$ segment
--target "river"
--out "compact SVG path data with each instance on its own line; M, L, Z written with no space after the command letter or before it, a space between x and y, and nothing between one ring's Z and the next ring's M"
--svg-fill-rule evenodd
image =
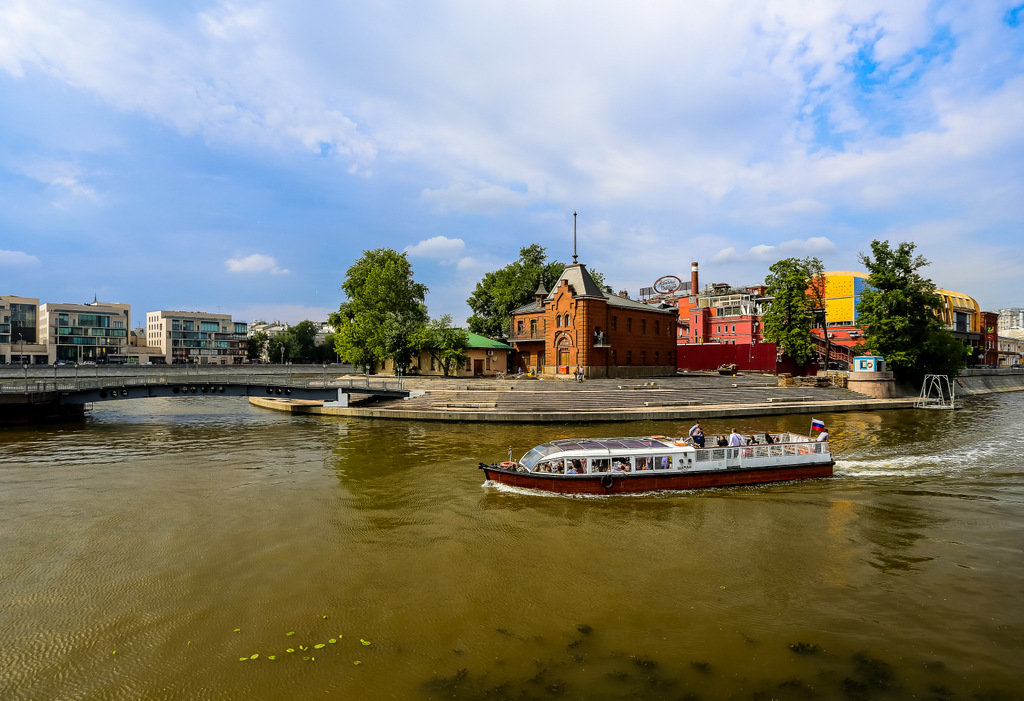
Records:
M484 488L477 460L497 461L557 436L683 433L688 426L649 423L570 426L451 424L292 416L257 409L240 399L135 400L96 407L82 424L0 431L0 697L6 699L291 699L302 698L417 699L1024 698L1024 392L969 398L963 410L825 414L838 461L833 479L653 496L566 498ZM712 431L808 430L809 416L702 422Z

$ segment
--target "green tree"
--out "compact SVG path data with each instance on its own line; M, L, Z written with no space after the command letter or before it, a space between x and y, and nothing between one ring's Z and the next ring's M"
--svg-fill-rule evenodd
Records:
M815 356L816 346L811 333L823 312L822 287L823 266L818 258L811 257L803 259L789 258L778 261L771 266L765 282L770 300L762 316L764 340L775 343L797 364L805 365Z
M449 376L452 369L456 368L468 359L467 349L469 341L469 336L464 330L453 327L450 315L444 315L439 319L431 320L428 324L420 329L415 340L417 349L428 352L441 368L444 376Z
M919 384L928 373L954 376L965 366L969 348L959 341L943 325L937 313L941 306L941 300L932 281L917 272L929 264L922 255L915 255L915 243L901 242L895 249L886 241L873 240L871 244L871 255L860 254L859 258L869 273L868 284L857 306L858 320L865 333L864 347L867 352L884 357L896 380L904 383Z
M269 361L273 363L288 362L294 362L298 359L298 346L290 329L281 333L275 335L268 340L267 351Z
M256 331L247 339L247 358L250 360L260 360L265 352L269 338L265 331Z
M315 322L308 320L304 320L293 326L288 329L296 344L296 354L298 362L313 362L317 360L316 355L316 335L318 330L318 326Z
M342 289L346 296L338 311L330 315L329 321L336 330L335 347L338 355L344 360L371 371L388 359L394 359L396 370L405 370L414 348L412 340L416 330L426 322L426 309L423 303L428 287L414 281L411 266L405 254L391 249L383 248L363 251L363 256L349 268Z
M535 243L520 249L519 258L501 269L488 273L478 282L472 295L467 301L473 313L468 319L469 331L491 337L508 338L511 311L532 301L539 283L543 281L546 289L550 291L567 265L556 260L548 261L545 248ZM588 271L599 286L603 285L603 275L594 271Z

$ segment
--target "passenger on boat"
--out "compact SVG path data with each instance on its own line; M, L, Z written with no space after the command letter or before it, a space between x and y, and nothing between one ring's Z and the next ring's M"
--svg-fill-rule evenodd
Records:
M570 462L569 467L566 472L566 474L578 474L578 472L576 468L575 461L571 461L573 462Z
M770 445L775 443L774 439L770 433L766 432L764 436L765 440L765 443Z
M723 435L717 435L716 445L719 447L724 447L728 446L728 442L727 438Z
M706 440L705 436L702 429L698 426L695 432L692 436L692 439L695 446L699 448L704 448Z
M701 427L699 421L690 428L688 432L688 436L693 437L697 432L701 431Z
M661 457L661 469L669 469L671 464L671 457L666 455ZM703 435L701 435L701 446L699 447L703 447Z
M734 447L743 445L744 440L741 434L738 433L734 427L730 433L728 442L729 446Z
M829 433L827 428L823 427L820 432L817 438L817 441L822 442L829 440Z
M746 445L754 445L758 443L757 438L752 434L747 438L746 443Z

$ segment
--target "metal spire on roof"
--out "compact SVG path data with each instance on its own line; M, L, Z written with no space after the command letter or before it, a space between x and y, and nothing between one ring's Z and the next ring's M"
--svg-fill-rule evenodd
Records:
M577 265L577 245L576 226L577 212L574 211L573 215L574 217L574 227L573 250L573 263Z

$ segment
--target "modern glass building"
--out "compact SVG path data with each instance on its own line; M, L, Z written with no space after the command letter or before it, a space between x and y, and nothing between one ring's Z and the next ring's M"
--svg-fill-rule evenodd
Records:
M148 345L159 347L169 363L226 364L241 364L246 360L247 342L247 324L243 322L233 322L230 315L162 310L147 313L146 340Z
M68 362L125 363L128 359L128 330L130 326L130 305L94 302L86 304L57 304L45 303L39 307L40 315L41 344L52 347L55 362Z

